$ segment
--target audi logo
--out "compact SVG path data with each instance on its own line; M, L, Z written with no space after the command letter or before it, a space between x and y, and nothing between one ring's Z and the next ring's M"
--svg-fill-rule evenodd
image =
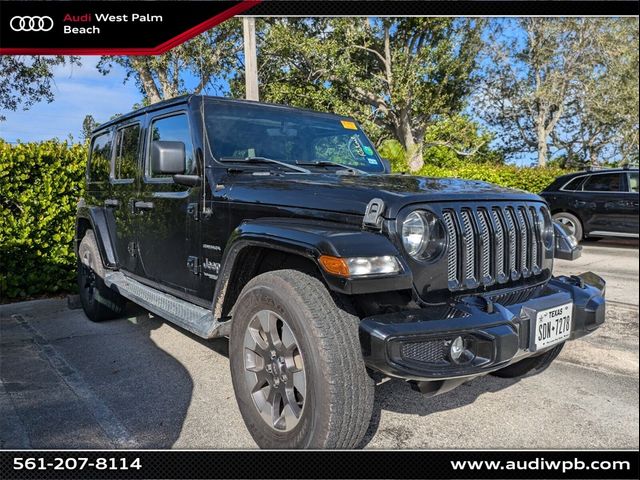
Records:
M45 32L50 31L53 27L54 23L52 18L48 16L14 16L10 21L10 26L12 30L17 32L21 31L25 32L29 31L34 32Z

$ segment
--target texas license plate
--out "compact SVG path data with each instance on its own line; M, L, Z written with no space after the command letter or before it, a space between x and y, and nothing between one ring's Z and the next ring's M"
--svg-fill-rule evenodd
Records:
M548 347L561 342L569 338L571 331L573 304L569 303L537 312L536 317L536 324L534 332L534 339L536 350Z

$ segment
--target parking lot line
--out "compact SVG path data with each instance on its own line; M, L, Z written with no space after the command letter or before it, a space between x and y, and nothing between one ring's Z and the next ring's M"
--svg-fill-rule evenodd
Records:
M52 367L64 382L83 403L107 436L117 448L135 448L139 445L105 403L93 393L81 376L55 349L37 330L34 326L25 320L21 315L17 314L11 316L23 328L30 333L39 350L46 358Z

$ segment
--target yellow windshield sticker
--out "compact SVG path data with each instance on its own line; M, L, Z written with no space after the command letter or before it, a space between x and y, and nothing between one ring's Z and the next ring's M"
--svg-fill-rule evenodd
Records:
M351 121L346 120L342 120L341 122L342 126L346 129L357 130L357 127L355 123Z

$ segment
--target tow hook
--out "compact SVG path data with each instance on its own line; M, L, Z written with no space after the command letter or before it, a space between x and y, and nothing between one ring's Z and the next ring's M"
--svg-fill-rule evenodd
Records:
M486 297L482 295L477 295L475 296L471 296L463 298L463 302L469 305L481 308L488 314L493 314L495 311L495 309L493 301Z

